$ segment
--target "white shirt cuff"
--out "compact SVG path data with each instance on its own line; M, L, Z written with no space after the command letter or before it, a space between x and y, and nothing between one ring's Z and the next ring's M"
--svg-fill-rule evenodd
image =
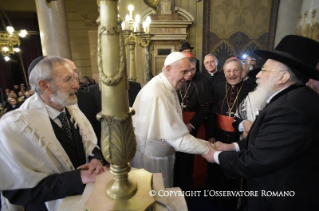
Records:
M223 151L216 151L214 154L214 159L217 164L219 164L219 157L218 159L219 154Z
M188 123L194 130L195 128L191 123Z
M235 146L236 152L240 151L240 149L238 143L233 143Z
M243 132L245 129L243 125L243 123L247 120L243 120L239 125L238 128L239 132Z

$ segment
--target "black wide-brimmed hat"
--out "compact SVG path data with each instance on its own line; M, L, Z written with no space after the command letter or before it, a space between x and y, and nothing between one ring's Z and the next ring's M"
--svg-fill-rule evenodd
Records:
M189 43L187 42L186 42L182 44L182 48L179 50L182 51L186 49L192 49L195 47L191 47Z
M247 75L248 76L252 78L256 78L256 75L260 72L261 68L262 67L257 67L259 68L255 68L248 72Z
M319 42L308 38L296 35L287 35L281 40L277 46L273 51L261 50L255 50L254 53L259 56L265 59L270 59L278 61L288 66L302 82L307 82L311 78L319 81L319 71L315 68L319 61Z

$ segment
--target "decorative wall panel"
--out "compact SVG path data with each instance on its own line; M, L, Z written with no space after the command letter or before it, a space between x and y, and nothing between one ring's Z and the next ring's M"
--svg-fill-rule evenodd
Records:
M274 12L277 16L277 11L273 8L274 6L278 8L279 2L278 0L266 0L262 1L258 0L215 0L211 1L207 0L204 3L204 14L210 18L204 18L203 23L204 29L203 33L204 37L203 44L205 46L203 49L203 55L210 53L216 55L220 62L220 67L227 58L234 56L238 57L244 54L247 54L257 58L257 56L253 54L253 50L258 49L268 49L269 43L273 43L273 38L269 41L269 33L274 34L276 22L272 20Z

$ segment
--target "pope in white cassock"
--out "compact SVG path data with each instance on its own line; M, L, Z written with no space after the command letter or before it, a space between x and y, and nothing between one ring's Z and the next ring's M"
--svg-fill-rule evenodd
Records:
M184 78L190 70L190 63L188 59L183 53L177 52L173 52L166 57L161 73L156 76L147 84L143 88L138 94L133 107L136 113L133 117L133 123L137 144L137 150L135 156L131 162L132 167L143 168L153 173L162 173L164 181L165 187L172 187L173 183L173 177L174 159L175 150L192 154L207 154L209 150L205 145L206 141L196 138L189 134L189 131L182 118L182 112L176 91L180 89L185 80Z

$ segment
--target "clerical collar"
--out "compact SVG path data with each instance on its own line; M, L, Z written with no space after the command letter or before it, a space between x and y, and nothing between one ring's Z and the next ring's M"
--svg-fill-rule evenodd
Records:
M65 109L65 107L61 112L51 107L46 104L45 105L46 109L49 116L52 120L56 119L60 114L62 112L66 112Z
M271 99L277 95L279 93L284 90L288 88L290 86L286 86L288 87L285 87L282 89L276 92L268 98L267 103L268 104L271 100Z
M212 76L216 75L218 72L218 70L217 70L213 73L207 72Z
M227 86L233 87L240 86L243 81L244 83L244 80L241 80L240 82L235 85L232 85L227 82ZM226 79L226 81L227 81L227 80Z
M159 76L162 80L164 84L165 87L168 87L166 88L173 92L176 91L174 87L172 85L168 80L164 74L162 73L160 73Z

